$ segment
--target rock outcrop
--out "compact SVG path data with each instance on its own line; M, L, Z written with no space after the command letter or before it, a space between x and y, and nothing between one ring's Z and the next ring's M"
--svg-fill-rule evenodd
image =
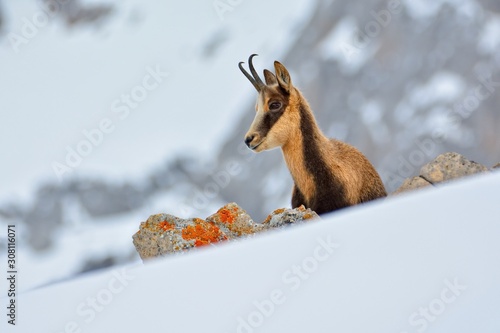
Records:
M279 209L270 214L263 223L255 223L245 210L234 203L229 203L220 209L214 214L204 219L197 218L183 219L167 214L158 214L150 216L147 221L141 223L139 231L133 235L133 242L137 251L143 260L175 253L182 253L194 248L215 244L224 241L229 241L250 236L263 231L282 227L319 218L316 213L302 206L295 209Z
M454 180L464 177L480 173L489 172L487 167L476 162L472 161L457 153L449 152L438 156L432 161L421 168L418 176L406 179L401 186L392 195L427 187Z
M427 180L429 182L433 184L444 182L483 172L488 172L488 168L476 162L472 161L457 153L449 152L438 156L435 160L423 166L420 171L420 176Z

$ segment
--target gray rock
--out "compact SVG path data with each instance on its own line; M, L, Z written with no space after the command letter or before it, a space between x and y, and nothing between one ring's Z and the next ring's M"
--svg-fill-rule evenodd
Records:
M420 176L432 184L440 183L483 172L488 172L488 169L484 166L478 163L469 160L463 156L457 153L449 152L438 156L435 160L423 166L420 171Z
M286 209L284 208L276 210L267 217L261 224L267 229L271 229L278 228L291 225L297 223L303 222L310 221L314 219L319 219L317 213L308 208L307 210L302 204L300 207L293 209Z
M400 194L405 192L419 189L424 188L430 186L432 186L432 184L423 178L419 176L416 177L410 178L409 178L404 181L400 188L399 188L393 193L390 195L395 195Z

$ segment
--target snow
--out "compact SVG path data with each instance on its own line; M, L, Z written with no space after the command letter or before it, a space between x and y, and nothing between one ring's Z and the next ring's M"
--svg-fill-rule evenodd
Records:
M414 17L425 18L429 18L438 14L439 10L444 6L442 5L447 5L455 9L460 12L463 16L468 18L473 17L480 9L477 3L470 0L404 0L403 3L408 9L408 14Z
M41 286L54 283L58 281L67 279L79 272L86 261L91 259L98 260L103 260L112 255L118 258L124 258L131 256L138 258L132 243L131 237L138 229L138 221L145 220L146 213L140 214L129 214L118 216L113 216L112 221L106 221L106 219L90 220L85 221L76 226L71 225L63 227L58 233L55 244L49 251L37 252L19 242L17 253L20 271L23 276L18 285L18 290L22 292ZM2 253L1 260L6 262L6 254ZM17 235L22 235L26 232L21 228ZM2 231L7 228L2 226Z
M359 27L357 22L353 17L347 16L340 21L335 29L332 30L322 43L321 48L321 53L324 59L336 60L341 65L340 67L344 74L349 75L355 74L361 69L368 59L376 53L378 47L376 39L363 34L363 27Z
M149 332L165 330L176 332L349 332L498 332L500 325L497 314L500 309L500 267L498 263L500 228L498 200L500 193L500 172L470 178L438 187L355 207L331 214L322 221L294 227L238 242L215 246L183 255L169 257L144 264L131 265L103 271L22 294L18 299L18 324L13 329L2 320L3 332Z
M414 107L423 109L435 103L450 103L460 98L463 94L465 90L465 83L459 75L450 72L440 71L435 74L424 84L415 88L411 93L409 98L411 103Z
M478 42L478 50L486 54L490 53L493 54L497 51L500 46L500 18L496 17L492 17L494 18L490 18L487 24L484 28L483 32L482 37Z

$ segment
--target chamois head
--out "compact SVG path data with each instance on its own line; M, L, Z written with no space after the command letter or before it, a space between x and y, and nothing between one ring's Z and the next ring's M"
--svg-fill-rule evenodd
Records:
M290 75L285 67L277 61L274 62L275 74L266 69L264 70L265 84L261 79L255 69L252 62L253 58L256 54L250 56L248 61L251 75L242 67L242 62L239 63L239 68L256 89L259 94L257 99L256 108L256 115L245 137L245 142L248 147L255 152L259 152L283 146L288 141L293 130L299 126L299 114L295 107L291 107L295 105L300 93L292 86Z

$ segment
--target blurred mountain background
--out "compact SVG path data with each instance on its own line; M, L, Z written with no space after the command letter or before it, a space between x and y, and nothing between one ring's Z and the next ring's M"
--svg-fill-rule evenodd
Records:
M289 205L292 182L279 150L255 154L244 148L243 137L253 119L256 93L237 68L238 61L245 61L251 53L260 53L254 62L257 69L272 68L272 61L278 59L290 70L293 82L309 100L320 126L327 135L343 140L359 148L375 164L389 192L395 190L405 178L417 174L421 166L442 152L455 151L488 166L500 161L500 111L500 2L491 0L347 1L305 1L235 2L219 1L187 4L128 1L70 1L63 5L48 1L24 1L22 5L0 2L0 50L2 57L1 97L3 156L7 165L2 173L7 185L0 197L0 223L15 224L21 229L26 272L52 267L57 273L46 272L26 285L30 287L82 272L138 259L131 241L132 234L149 215L164 212L185 217L194 216L205 217L227 202L237 202L259 222L273 209ZM81 87L87 79L100 91L115 83L116 87L100 101L105 107L143 77L142 67L127 61L127 49L132 53L147 54L150 67L159 63L170 72L166 82L142 104L141 116L129 121L77 168L61 181L54 176L51 160L63 161L68 143L77 144L82 129L88 129L107 112L97 111L93 119L77 120L88 108L79 99L100 99ZM14 79L20 74L12 68L44 67L51 59L50 52L38 63L36 50L52 49L55 55L60 48L76 50L65 63L51 65L57 70L38 81L54 82L66 70L82 63L93 66L88 77L72 77L60 84L70 90L53 96L69 102L40 103L28 110L18 100L30 99L30 91L44 88ZM39 12L43 8L53 8L53 16L40 36L14 52L11 31L22 36L23 17ZM63 142L56 153L48 153L50 143L43 145L38 140L55 130L47 126L38 136L29 131L29 124L37 127L40 121L63 127L60 116L73 110L76 124L70 127L67 141L54 138L54 142ZM107 53L105 62L93 51L79 55L77 43L102 47ZM126 86L121 75L127 66L136 73ZM13 144L16 140L28 142L20 155ZM32 154L50 155L49 161L32 159ZM25 164L32 164L31 174L23 173ZM20 195L14 187L26 180ZM134 171L119 172L132 164ZM11 118L12 114L23 114L23 118ZM113 70L114 62L124 65ZM18 96L9 102L8 95Z

